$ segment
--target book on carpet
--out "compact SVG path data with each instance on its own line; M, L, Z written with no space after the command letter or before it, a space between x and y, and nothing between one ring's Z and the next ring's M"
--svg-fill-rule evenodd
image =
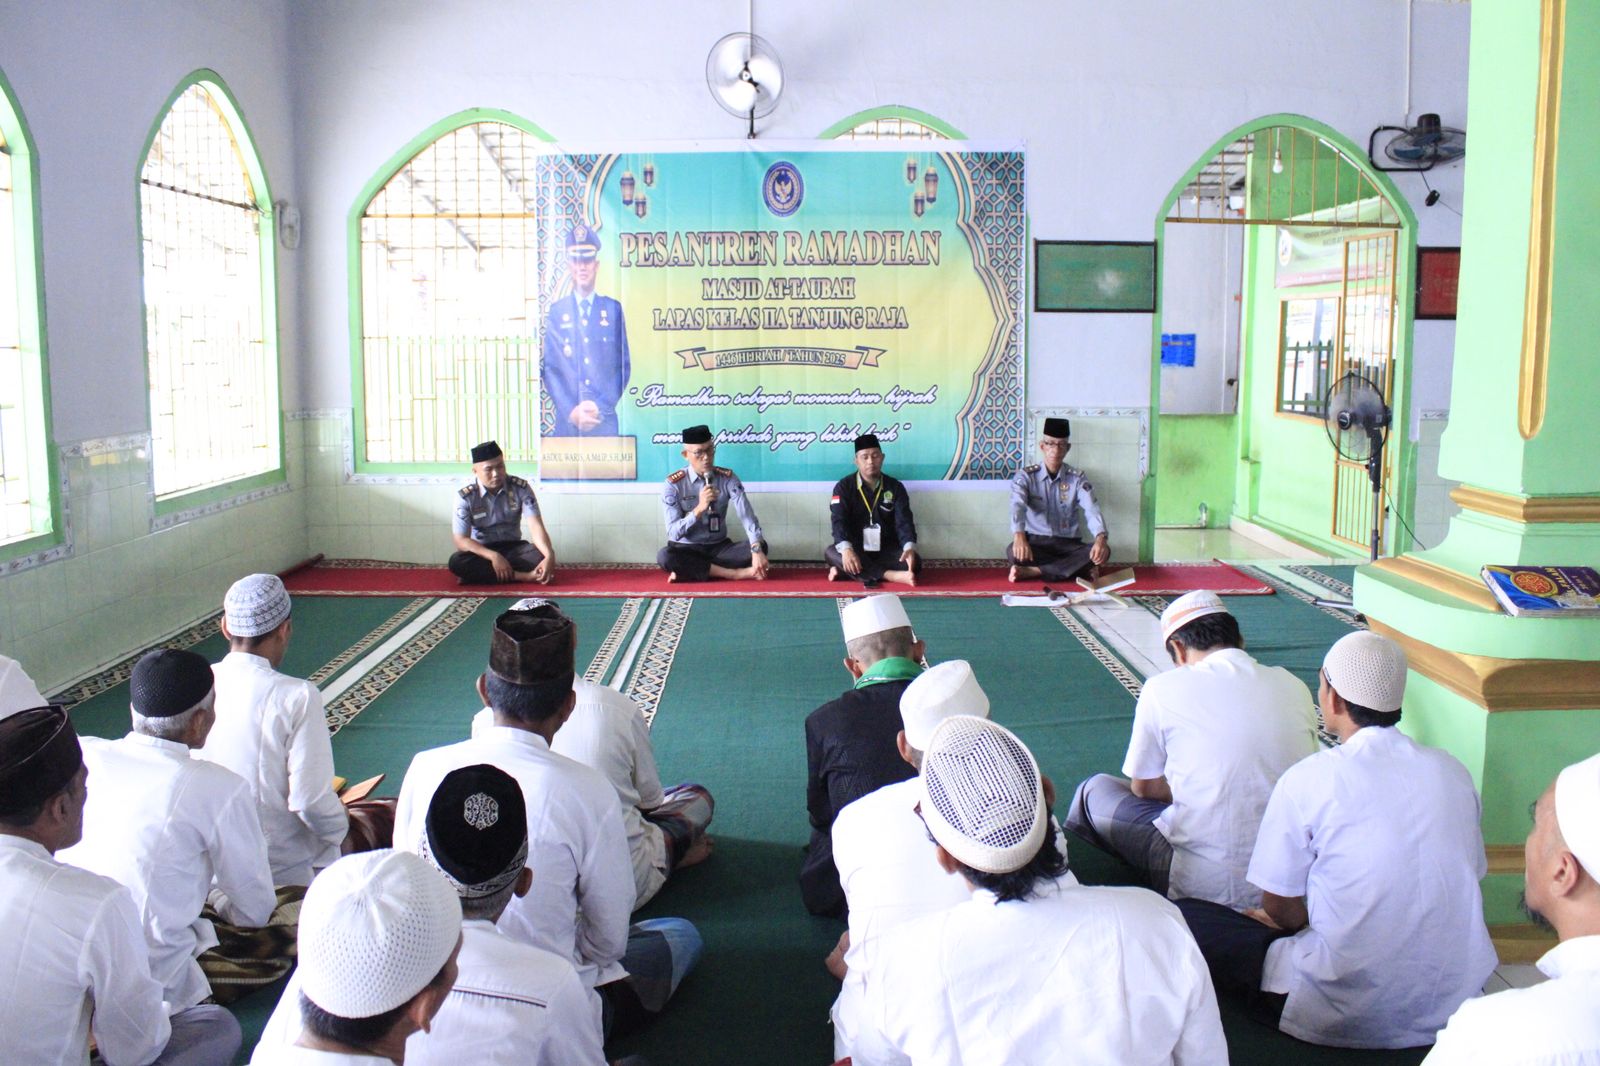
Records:
M381 773L377 775L339 790L340 801L348 806L368 797L377 786L384 780L385 774Z
M1109 592L1133 584L1137 578L1132 567L1126 567L1115 571L1097 575L1091 578L1079 577L1075 582L1084 590L1092 592Z
M1505 612L1514 616L1530 614L1581 617L1600 615L1600 573L1588 567L1485 565L1479 573Z

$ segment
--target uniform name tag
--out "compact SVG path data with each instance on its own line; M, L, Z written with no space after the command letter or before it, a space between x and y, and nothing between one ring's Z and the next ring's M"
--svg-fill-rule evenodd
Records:
M881 550L881 527L874 525L870 525L863 528L863 550L867 552L877 552Z
M488 511L480 511L478 512L473 512L471 516L474 521L481 520L488 518Z

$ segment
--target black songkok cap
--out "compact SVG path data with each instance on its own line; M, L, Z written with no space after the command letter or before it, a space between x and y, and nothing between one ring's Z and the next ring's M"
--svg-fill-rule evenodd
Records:
M471 457L474 464L487 461L500 457L504 454L496 441L490 440L474 446L471 450Z
M508 683L527 686L560 681L570 689L574 673L574 624L553 602L541 599L523 599L498 617L493 630L488 668L490 673Z
M1045 417L1042 431L1044 436L1055 438L1065 439L1070 437L1070 422L1067 418Z
M869 433L856 437L854 444L854 451L859 452L866 449L876 448L880 448L880 443L878 437L874 434Z
M0 815L17 814L35 807L56 794L70 782L83 763L78 737L65 711L57 706L27 709L0 720Z
M699 425L686 428L682 433L682 442L686 445L708 443L712 441L712 433L707 425Z
M146 654L135 664L130 681L132 710L146 718L168 717L184 713L203 701L214 687L214 679L210 665L204 657L189 651L174 649L157 649Z
M525 799L517 781L501 769L484 763L455 769L443 778L429 804L425 824L428 857L457 885L457 889L491 888L497 892L527 864L527 821Z

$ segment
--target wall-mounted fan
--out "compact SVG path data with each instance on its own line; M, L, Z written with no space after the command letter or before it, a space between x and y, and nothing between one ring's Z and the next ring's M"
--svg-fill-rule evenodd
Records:
M1463 129L1443 126L1439 114L1426 113L1419 116L1416 125L1405 127L1384 125L1375 128L1369 138L1368 156L1375 169L1386 171L1428 171L1437 165L1462 159L1466 148L1466 133ZM1383 144L1382 154L1392 165L1383 165L1377 160L1376 149L1378 137L1385 132L1395 134Z
M769 115L776 108L783 85L783 73L780 59L769 43L752 32L734 32L722 37L712 48L707 58L706 81L713 96L728 113L748 120L748 138L756 138L755 119Z

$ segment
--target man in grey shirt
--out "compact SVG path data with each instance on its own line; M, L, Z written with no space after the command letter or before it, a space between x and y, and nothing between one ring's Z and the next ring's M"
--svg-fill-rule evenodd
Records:
M704 581L710 578L764 580L770 565L760 524L741 482L731 470L714 465L715 443L709 427L700 425L683 430L683 454L689 465L667 477L663 493L663 511L669 543L657 553L658 565L669 574L669 581ZM738 515L749 543L734 543L727 533L726 514L730 501Z
M1091 485L1084 473L1063 462L1070 447L1070 422L1064 418L1045 418L1039 446L1045 463L1025 467L1012 477L1011 506L1012 542L1006 550L1010 581L1039 579L1064 582L1095 566L1103 565L1109 558L1108 533ZM1084 544L1079 535L1085 523L1094 539Z
M554 552L532 487L525 479L508 475L502 450L495 441L487 441L472 448L474 480L458 490L452 528L453 541L456 548L447 565L463 585L534 581L545 585L553 577L555 566ZM531 542L520 537L523 521L528 523Z

